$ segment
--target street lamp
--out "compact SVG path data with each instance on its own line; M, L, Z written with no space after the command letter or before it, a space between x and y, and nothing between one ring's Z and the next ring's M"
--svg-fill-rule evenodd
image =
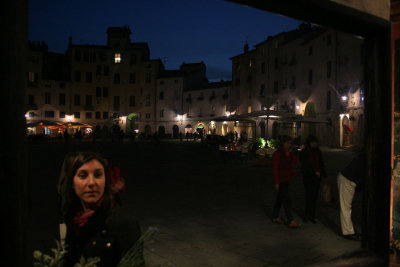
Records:
M344 95L341 97L342 101L347 101L348 99L349 98L345 95Z

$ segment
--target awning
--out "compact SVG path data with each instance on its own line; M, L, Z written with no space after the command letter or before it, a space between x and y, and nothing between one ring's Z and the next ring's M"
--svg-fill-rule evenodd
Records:
M215 121L231 121L248 122L255 123L257 119L276 120L286 122L312 123L329 123L329 121L316 118L303 116L299 114L289 113L285 111L267 110L261 110L259 111L254 111L250 113L242 114L238 115L234 114L234 115L218 117L213 119Z
M192 128L191 124L188 124L188 126L187 124L185 128Z
M65 126L63 124L56 122L45 120L38 120L40 121L36 121L28 123L27 124L26 126L29 127L40 127L53 129L60 128L65 128Z
M300 116L299 117L294 119L294 122L305 123L324 123L328 124L330 122L327 120L325 120L312 117Z
M248 122L255 123L255 120L252 118L248 117L248 114L236 115L235 113L234 115L226 116L217 117L212 119L214 121L231 121Z
M91 128L94 127L88 124L85 124L78 122L68 122L63 124L65 125L65 126L69 128Z

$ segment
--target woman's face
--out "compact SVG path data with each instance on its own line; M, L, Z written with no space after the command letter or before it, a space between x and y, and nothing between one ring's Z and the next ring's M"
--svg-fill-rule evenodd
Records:
M77 170L73 179L73 188L76 194L79 197L85 209L86 208L95 204L103 196L104 192L106 179L105 171L103 166L98 160L94 159L84 164Z

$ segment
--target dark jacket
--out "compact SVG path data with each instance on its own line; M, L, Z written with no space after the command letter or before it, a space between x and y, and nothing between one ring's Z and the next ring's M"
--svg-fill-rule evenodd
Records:
M358 153L353 159L341 172L342 175L347 179L355 183L359 188L362 186L362 182L365 175L364 160L364 153Z
M283 147L282 147L280 148L274 152L273 157L273 164L274 180L275 184L278 184L282 182L287 182L291 181L292 177L296 174L296 170L294 166L298 161L296 156L293 151L288 152L287 156L286 153Z
M300 153L300 161L302 173L304 177L316 177L315 172L319 172L321 173L321 177L327 177L327 176L321 150L318 148L314 148L307 146L307 147L303 149Z
M118 215L113 216L107 223L105 213L98 211L90 217L88 222L77 232L70 229L74 226L67 226L67 230L66 243L68 252L65 257L65 262L64 266L68 267L73 265L79 261L82 255L87 259L89 258L100 257L101 261L96 265L99 267L108 267L117 266L120 260L123 256L134 244L140 237L141 233L139 225L136 220L130 217L119 218Z

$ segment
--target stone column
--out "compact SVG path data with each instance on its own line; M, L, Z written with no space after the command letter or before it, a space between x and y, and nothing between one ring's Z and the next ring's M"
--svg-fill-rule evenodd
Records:
M2 266L28 266L26 261L28 257L26 243L28 208L27 157L25 131L25 93L27 77L26 67L26 54L28 43L28 0L9 0L2 4L0 11L0 32L1 36L0 51L0 93L1 121L0 168L1 208L2 234L2 242L6 247L0 261Z

